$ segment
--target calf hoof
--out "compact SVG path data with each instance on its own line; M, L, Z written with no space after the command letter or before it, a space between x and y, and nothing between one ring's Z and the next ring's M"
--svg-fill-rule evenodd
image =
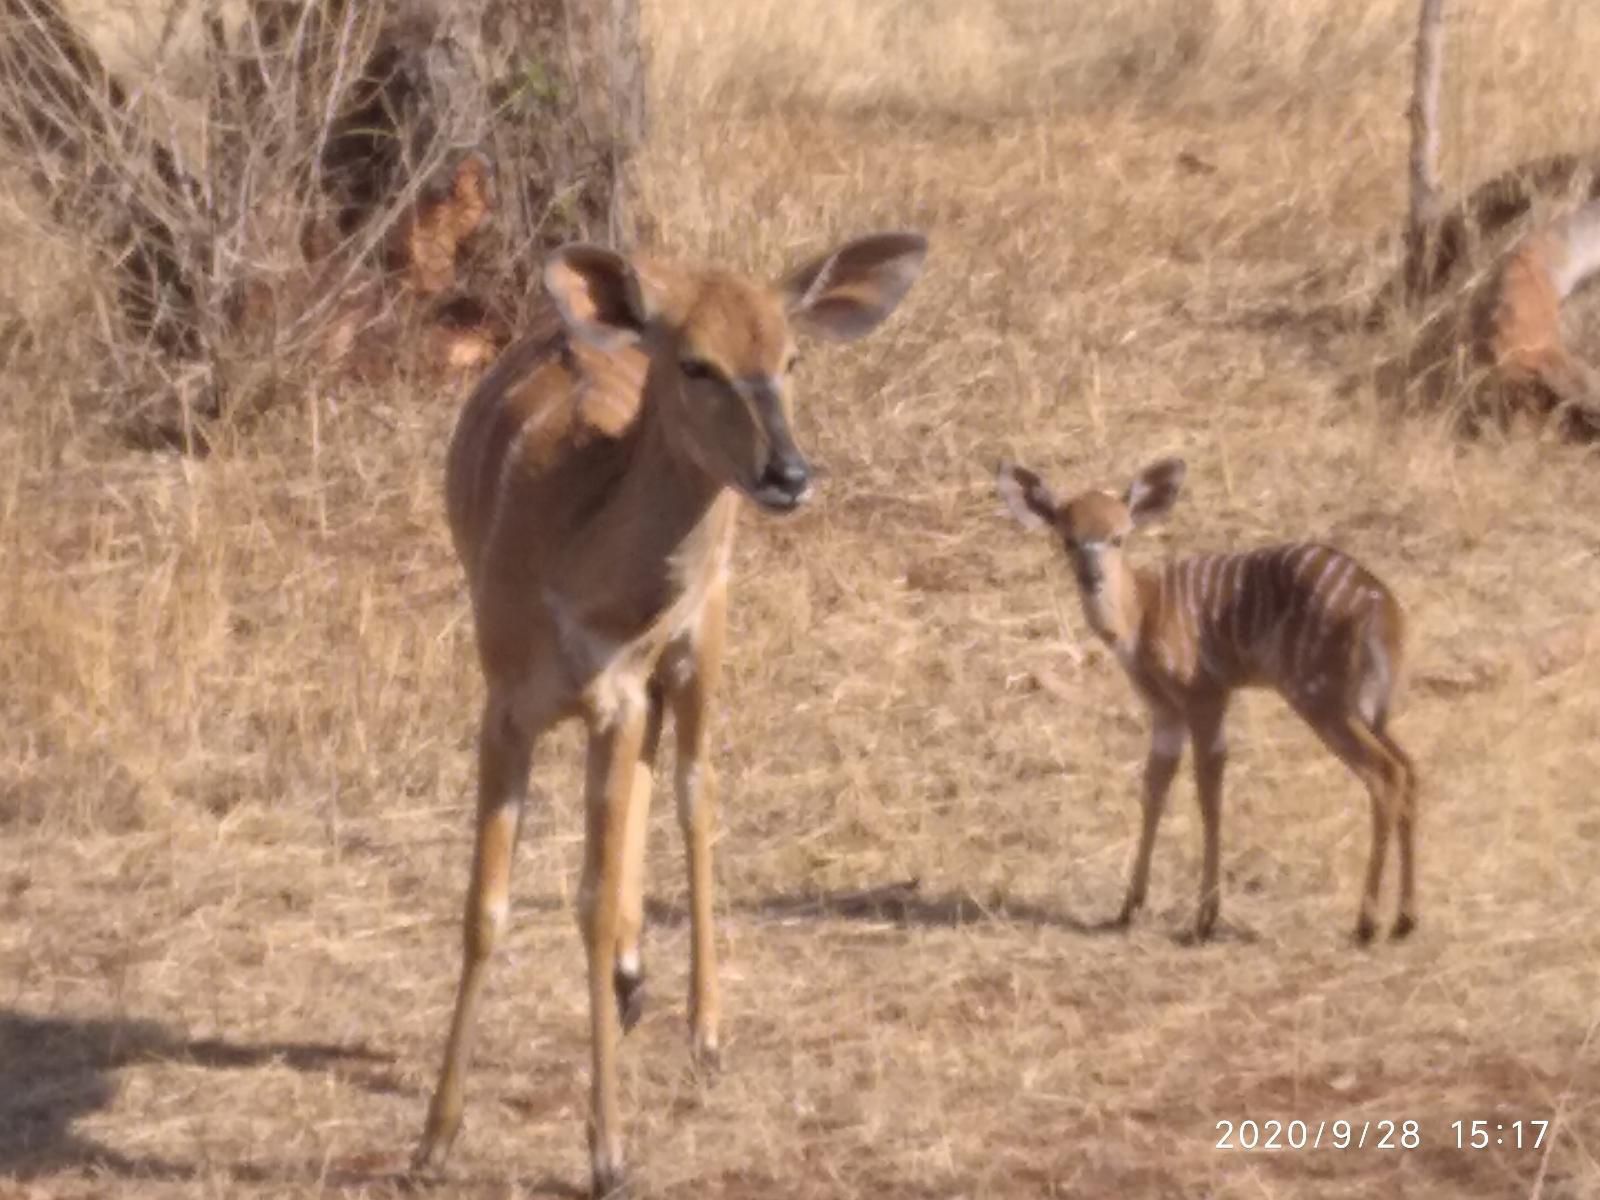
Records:
M642 966L629 973L619 965L614 969L613 986L622 1031L626 1034L631 1031L641 1018L644 1009L645 995L645 977Z
M409 1173L416 1178L437 1175L443 1170L453 1136L443 1137L436 1136L430 1129L424 1136L413 1155L409 1167Z
M1363 914L1359 919L1354 934L1355 941L1359 944L1364 946L1370 944L1376 934L1376 923L1370 915Z
M628 1193L626 1173L620 1154L594 1153L592 1157L591 1193L594 1200L625 1197Z
M621 1197L627 1194L626 1177L621 1144L618 1140L599 1138L592 1127L589 1131L589 1142L591 1158L591 1189L594 1200L602 1200L607 1197Z
M1417 920L1411 913L1402 913L1396 919L1390 933L1391 940L1401 940L1409 936L1416 929Z

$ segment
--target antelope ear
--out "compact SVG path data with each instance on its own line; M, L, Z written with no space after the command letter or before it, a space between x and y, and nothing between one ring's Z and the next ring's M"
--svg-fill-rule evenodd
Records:
M1035 530L1051 526L1055 521L1057 506L1051 491L1033 471L1008 463L1001 463L997 477L997 492L1015 519L1027 529Z
M578 337L604 349L615 349L641 339L652 318L651 306L639 276L627 259L612 250L586 243L570 243L552 252L543 269L543 286L556 305L564 323Z
M1129 486L1124 495L1124 501L1136 527L1163 517L1171 511L1179 495L1186 473L1186 463L1176 457L1159 460L1145 467Z
M789 273L779 285L791 320L806 331L831 340L850 341L869 333L892 313L921 273L927 250L927 239L918 233L898 232L869 235L855 239Z

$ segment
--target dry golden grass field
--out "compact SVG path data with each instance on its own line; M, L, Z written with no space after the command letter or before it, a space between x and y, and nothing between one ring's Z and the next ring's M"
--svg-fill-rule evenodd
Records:
M1392 342L1354 320L1394 268L1403 201L1411 0L815 0L656 0L648 5L654 124L641 184L665 245L768 273L844 234L904 225L930 235L928 272L887 327L858 347L812 347L799 371L799 438L826 471L816 502L792 520L746 519L736 558L729 668L715 749L723 786L717 869L727 1069L708 1083L692 1073L685 1039L686 886L672 804L657 803L650 832L649 1011L623 1047L624 1112L637 1195L670 1197L1600 1197L1600 636L1600 477L1594 451L1523 429L1463 441L1434 416L1399 416L1375 396L1371 368ZM440 501L443 450L466 387L309 394L202 459L131 452L106 432L78 371L100 321L65 241L12 192L0 196L0 314L23 327L0 389L0 1197L563 1196L586 1190L587 1000L573 906L582 823L576 729L541 745L505 947L495 960L462 1136L443 1182L406 1184L458 971L480 681ZM1089 640L1059 555L999 515L994 463L1019 457L1061 485L1116 484L1168 452L1191 465L1180 508L1134 557L1318 536L1346 547L1391 582L1412 617L1412 680L1394 728L1423 770L1419 931L1362 951L1350 941L1369 829L1365 793L1270 694L1237 704L1223 832L1223 935L1188 947L1199 872L1198 818L1186 769L1158 844L1150 907L1125 936L1095 931L1117 909L1136 831L1146 718L1110 655ZM1600 143L1600 18L1579 0L1459 0L1450 26L1443 175L1453 194L1521 159ZM1329 1123L1321 1149L1217 1149L1220 1121ZM1415 1122L1415 1147L1376 1149L1377 1121ZM1334 1120L1373 1124L1367 1147L1331 1148ZM1454 1121L1489 1121L1488 1149L1457 1148ZM1550 1123L1538 1148L1511 1145L1513 1121Z

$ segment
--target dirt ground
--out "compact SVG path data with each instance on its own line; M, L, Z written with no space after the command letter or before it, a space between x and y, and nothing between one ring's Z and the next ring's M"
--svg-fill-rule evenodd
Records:
M652 815L648 957L652 1005L622 1052L629 1153L640 1195L670 1197L1600 1197L1599 633L1600 479L1594 452L1524 428L1463 441L1438 416L1399 416L1374 393L1370 370L1390 343L1356 318L1396 265L1411 3L1133 0L1069 8L1048 0L751 0L720 6L661 0L647 6L655 95L642 198L671 248L767 273L856 231L912 226L931 237L928 271L889 326L856 347L805 347L797 435L825 472L815 504L790 520L744 520L717 751L722 790L717 873L726 1070L708 1081L691 1071L685 1031L686 886L670 802ZM541 746L505 950L496 958L463 1132L443 1182L404 1182L449 1017L468 855L478 683L465 595L441 517L442 452L464 393L411 388L310 394L203 460L128 451L81 417L73 340L91 319L53 241L6 200L0 231L42 263L17 311L46 337L7 367L0 471L0 1197L563 1196L586 1190L587 1003L573 909L581 824L576 730ZM1059 555L1003 518L992 489L997 459L1020 458L1064 488L1122 484L1147 460L1175 452L1190 466L1174 519L1137 539L1136 559L1313 537L1339 543L1388 580L1411 616L1412 677L1394 729L1423 771L1419 929L1407 943L1350 942L1370 823L1362 790L1270 694L1236 704L1223 832L1223 934L1210 945L1184 945L1199 882L1199 828L1186 772L1161 834L1148 911L1130 933L1109 934L1135 835L1146 718L1111 657L1089 639ZM1452 22L1444 179L1456 191L1525 157L1600 142L1592 84L1600 22L1557 0L1462 6ZM1273 1120L1320 1148L1231 1149Z

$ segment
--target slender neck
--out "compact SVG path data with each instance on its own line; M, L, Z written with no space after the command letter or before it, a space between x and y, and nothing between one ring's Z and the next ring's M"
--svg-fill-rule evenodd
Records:
M591 598L595 607L612 613L605 621L622 634L641 627L686 596L697 592L726 565L731 552L737 506L735 495L703 469L672 420L672 397L662 395L653 363L646 377L637 418L626 434L613 445L612 482L578 535L583 578L570 581Z
M1155 577L1149 570L1120 563L1116 569L1107 573L1101 586L1095 591L1079 589L1086 619L1097 635L1120 654L1128 653L1135 649L1151 594L1155 586Z

